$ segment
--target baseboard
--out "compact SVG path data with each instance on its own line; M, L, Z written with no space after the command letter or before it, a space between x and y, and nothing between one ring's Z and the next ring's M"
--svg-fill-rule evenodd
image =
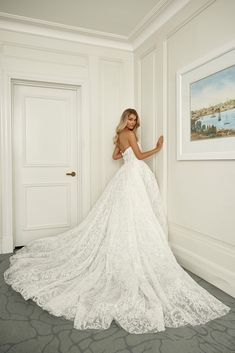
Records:
M13 252L13 242L11 238L6 236L5 237L3 236L1 240L1 243L0 254L11 253Z
M234 249L227 244L227 245L220 243L216 240L214 242L212 237L208 238L208 236L201 233L198 236L195 232L178 225L171 224L169 227L169 244L180 265L210 283L219 288L228 294L235 298L235 275L234 270L235 258Z

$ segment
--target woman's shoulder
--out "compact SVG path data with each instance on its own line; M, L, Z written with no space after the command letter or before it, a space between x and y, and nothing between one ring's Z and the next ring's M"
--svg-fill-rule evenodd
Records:
M136 136L135 132L131 130L124 130L119 133L119 137L127 137L131 135L135 135Z
M123 130L119 132L119 136L125 136L128 132L128 130Z

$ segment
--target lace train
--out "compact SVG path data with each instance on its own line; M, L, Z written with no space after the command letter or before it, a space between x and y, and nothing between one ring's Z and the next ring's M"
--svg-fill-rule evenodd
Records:
M10 266L4 273L5 281L23 296L26 300L32 298L39 306L56 316L61 316L74 321L74 327L78 329L94 329L99 330L108 329L113 320L128 332L137 334L164 331L166 327L174 327L203 324L228 313L230 309L195 282L182 268L177 262L166 240L167 222L156 178L145 162L137 159L132 149L128 147L123 154L124 163L110 181L84 220L76 227L58 235L32 241L10 257Z

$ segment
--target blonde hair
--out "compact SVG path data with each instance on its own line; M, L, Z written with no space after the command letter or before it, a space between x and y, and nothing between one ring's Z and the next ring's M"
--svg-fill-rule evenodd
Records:
M140 120L138 114L136 110L132 108L125 109L121 116L119 123L116 128L116 133L114 137L113 138L113 143L116 144L118 140L120 132L123 131L127 124L128 117L132 114L134 114L136 117L136 123L134 129L131 131L134 131L136 136L137 141L138 141L138 137L136 133L137 131L137 129L140 125Z

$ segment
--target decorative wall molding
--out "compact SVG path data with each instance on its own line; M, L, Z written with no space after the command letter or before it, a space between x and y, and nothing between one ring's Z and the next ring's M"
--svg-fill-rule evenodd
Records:
M139 99L138 103L139 111L140 114L143 114L143 102L142 104L143 99L142 95L143 89L143 84L142 75L147 77L147 72L145 76L144 71L144 67L143 69L145 58L147 61L149 57L151 61L151 65L148 66L148 71L151 70L152 75L149 75L152 77L148 81L149 86L151 86L151 90L153 99L151 103L152 115L151 113L152 132L151 130L152 138L152 142L150 138L150 143L154 143L156 139L157 134L156 131L156 99L155 101L156 93L156 79L155 81L156 73L156 46L154 45L144 52L138 59L138 75L139 79L138 84ZM156 171L156 158L153 158L151 162L153 171ZM143 138L140 139L143 141Z
M201 13L215 2L218 0L206 0L208 1L201 6L195 11L187 17L186 17L184 21L181 21L178 25L174 27L167 33L166 38L168 39L172 37L175 34L182 28L187 24L190 22Z
M164 139L164 146L162 168L163 168L162 181L162 196L165 207L166 214L168 214L168 204L167 200L168 196L168 139L167 141L168 133L168 108L167 110L168 102L168 53L167 40L165 39L162 43L162 60L163 64L162 77L162 92L163 90L162 99L162 115L163 127L162 127Z
M20 43L16 41L7 41L5 40L1 42L1 54L8 57L25 58L39 62L58 63L62 64L75 66L87 69L88 65L88 54L83 53L60 48L61 49L55 48L49 48L41 46L37 43L38 44L32 44ZM70 57L68 63L68 56ZM50 54L50 56L47 55Z
M102 156L106 157L105 149L109 148L111 139L102 138L108 131L111 137L113 133L113 127L117 122L115 117L119 115L118 107L120 107L122 103L122 84L124 77L124 70L125 62L121 60L113 58L113 59L105 57L100 57L98 65L99 65L99 85L100 89L99 94L99 100L100 104L99 108L100 114L100 129L99 133L101 137L100 141L101 151ZM107 178L109 179L107 167L108 167L108 163L103 159L99 162L101 162L101 185L103 190L107 184ZM107 97L105 102L104 97ZM106 142L109 145L105 145ZM113 144L111 148L114 148Z

